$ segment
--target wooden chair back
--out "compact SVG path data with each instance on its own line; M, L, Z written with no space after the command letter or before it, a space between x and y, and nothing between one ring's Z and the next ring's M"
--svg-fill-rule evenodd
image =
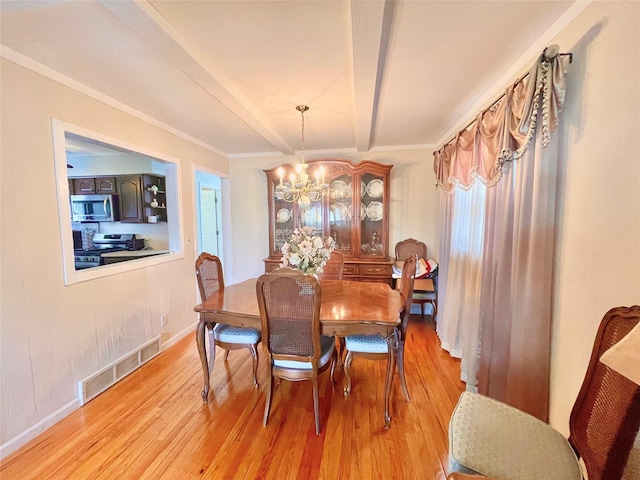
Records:
M202 302L206 299L213 293L224 288L224 282L222 265L220 259L216 256L206 252L202 252L198 257L195 264L196 276Z
M629 307L619 307L611 309L602 320L596 336L589 365L581 388L571 413L569 442L583 459L590 480L603 480L621 477L635 439L638 434L640 426L640 387L599 361L601 355L625 336L640 320L640 305Z
M405 259L402 272L402 282L400 292L404 300L405 304L403 312L401 313L402 317L400 333L401 340L404 342L406 335L412 302L414 286L414 279L416 271L417 261L418 259L416 254Z
M318 278L322 279L337 280L341 280L343 276L344 266L344 256L342 252L337 250L333 250L329 259L325 265L323 273L318 275Z
M396 261L403 261L412 256L417 255L418 259L427 259L427 247L425 243L419 241L412 238L410 238L397 243L395 247L395 251Z

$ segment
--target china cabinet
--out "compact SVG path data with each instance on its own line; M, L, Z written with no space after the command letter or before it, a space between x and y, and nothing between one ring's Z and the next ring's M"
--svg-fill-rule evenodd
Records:
M389 221L389 179L392 166L369 161L354 163L345 159L321 159L308 162L308 172L312 179L323 167L324 177L321 181L329 185L322 199L312 201L308 209L301 209L297 202L288 202L273 195L278 185L286 184L294 167L290 166L265 170L268 187L269 229L269 257L265 259L265 271L271 271L279 266L281 255L281 248L296 227L309 226L322 237L333 236L337 249L343 253L345 260L343 279L391 283L392 263L388 255Z

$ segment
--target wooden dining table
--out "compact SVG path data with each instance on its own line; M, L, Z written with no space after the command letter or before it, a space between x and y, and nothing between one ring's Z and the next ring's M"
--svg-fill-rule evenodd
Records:
M385 380L384 413L385 429L390 427L389 401L396 362L394 353L395 347L394 328L400 324L400 314L405 305L403 299L398 291L392 289L385 283L361 282L341 280L321 280L322 298L320 314L321 334L341 337L357 334L379 334L386 338L388 345L388 366ZM207 404L210 386L210 373L213 367L212 351L207 352L206 331L212 333L216 324L220 323L234 326L261 329L261 322L256 291L256 279L250 279L243 282L227 286L212 294L203 302L193 309L200 314L196 332L196 341L202 365L204 380L204 387L201 393L203 401Z

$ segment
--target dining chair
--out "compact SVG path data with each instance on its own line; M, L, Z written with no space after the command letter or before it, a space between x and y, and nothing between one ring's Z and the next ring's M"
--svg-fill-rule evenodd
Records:
M336 358L335 337L320 335L320 311L322 294L319 281L313 275L306 275L301 271L283 267L259 277L256 284L256 290L262 326L263 345L269 357L269 380L263 421L263 425L267 426L273 394L275 378L291 381L311 380L313 387L313 396L316 434L320 433L318 374L331 367L331 377L332 385Z
M516 408L480 394L463 392L453 412L449 425L449 480L463 480L495 478L505 480L583 480L579 459L583 462L589 480L630 480L640 478L640 386L600 361L602 354L614 346L640 322L640 305L629 307L619 307L609 310L602 319L595 338L590 360L582 385L570 414L568 439L546 423Z
M342 252L338 250L333 250L330 255L330 257L323 268L323 273L317 275L319 279L336 280L341 280L343 275L344 267L344 256Z
M404 352L406 335L412 300L413 285L416 268L417 256L414 255L406 259L403 266L401 292L404 302L404 307L401 313L401 323L394 333L394 355L396 356L401 384L406 400L410 402L410 397L406 382L404 363ZM350 335L345 338L345 344L346 356L344 362L344 370L347 384L344 391L344 396L348 397L351 391L351 375L350 370L353 359L360 357L375 360L388 360L388 341L381 335Z
M320 280L342 280L344 268L344 254L338 250L333 250L330 255L329 259L325 265L322 274L317 274L317 278ZM338 351L337 356L338 360L337 362L338 366L342 366L342 352L344 352L344 337L335 336L337 344L336 347Z
M258 329L237 327L218 323L213 329L209 330L210 347L209 368L211 374L215 359L215 345L225 350L225 362L230 350L247 349L251 352L253 363L253 380L255 389L259 386L257 379L258 355L257 345L261 340L261 333ZM224 289L224 281L221 261L218 257L204 251L198 257L195 264L196 276L201 298L203 301L217 291Z
M426 244L412 238L410 238L397 243L395 247L395 252L396 262L400 263L411 256L417 255L419 261L421 259L427 260L427 248ZM432 305L432 318L435 323L436 313L437 315L437 277L433 277L433 282L434 290L425 290L419 289L417 285L415 286L412 303L420 305L421 311L421 316L424 317L424 305L428 303Z

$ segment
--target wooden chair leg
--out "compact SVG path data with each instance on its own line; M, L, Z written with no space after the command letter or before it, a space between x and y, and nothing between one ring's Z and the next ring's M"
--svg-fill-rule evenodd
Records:
M226 362L228 358L229 352L229 350L225 350L225 352L224 361Z
M319 404L318 383L317 375L312 378L313 386L313 396L314 406L315 424L316 434L317 436L320 432Z
M253 363L253 369L254 387L257 389L259 386L257 379L258 357L258 352L255 344L254 344L250 346L250 347Z
M210 352L209 357L209 365L208 363L209 374L211 375L213 368L215 360L215 350L216 348L214 334L214 330L212 329L208 331L209 335L209 348Z
M266 398L264 415L263 420L263 426L266 427L270 411L271 402L273 394L273 385L274 383L273 374L270 370L269 375L268 385L266 391L267 396Z
M352 352L348 351L345 357L343 366L346 379L346 386L344 390L344 397L348 399L351 389L351 382L350 367L353 360Z
M406 379L404 365L404 342L398 339L397 342L397 347L398 367L401 384L405 397L406 401L410 403L410 397L406 382Z

